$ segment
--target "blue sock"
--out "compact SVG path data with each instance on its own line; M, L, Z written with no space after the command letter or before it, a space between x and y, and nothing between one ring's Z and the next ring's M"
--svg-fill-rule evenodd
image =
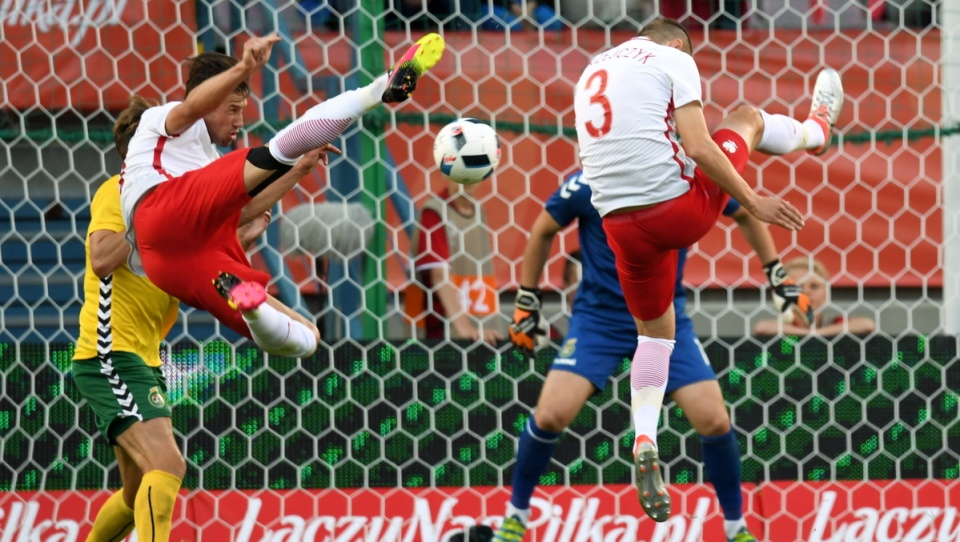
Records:
M727 433L721 436L711 437L700 435L705 471L714 488L725 519L730 520L742 519L741 469L739 445L732 429Z
M512 493L510 502L518 509L528 509L530 505L530 499L540 477L548 465L560 434L542 430L536 425L533 415L529 419L520 436L516 460L512 480Z

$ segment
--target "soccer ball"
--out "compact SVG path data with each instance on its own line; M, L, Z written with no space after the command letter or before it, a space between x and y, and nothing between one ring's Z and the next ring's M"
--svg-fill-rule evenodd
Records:
M447 125L442 128L435 139L433 152L436 165L444 175L453 181L462 184L474 184L488 178L499 164L501 150L496 132L488 125L472 118L463 118Z

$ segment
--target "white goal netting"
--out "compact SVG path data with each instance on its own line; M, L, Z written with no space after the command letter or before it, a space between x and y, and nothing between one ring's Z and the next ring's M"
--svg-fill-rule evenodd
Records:
M689 310L726 395L743 454L748 522L769 540L960 540L960 434L956 340L941 326L943 217L941 141L958 130L943 123L940 13L953 4L936 0L827 0L547 2L513 16L510 1L291 0L0 0L0 491L0 541L81 540L97 508L119 482L112 454L70 379L70 359L78 328L89 202L98 185L120 169L109 128L131 93L162 101L182 98L182 61L202 48L236 53L249 35L277 31L283 38L266 70L255 79L241 145L257 144L310 105L376 76L425 31L442 31L449 49L407 104L369 114L338 142L345 153L285 197L251 259L274 276L273 293L317 318L327 343L315 357L300 361L267 357L196 311L184 310L165 347L176 431L189 465L174 530L176 540L440 540L475 521L493 521L503 510L518 431L529 414L555 349L544 349L531 364L506 344L494 348L457 341L412 341L402 310L419 207L442 184L431 154L434 134L453 117L476 117L496 127L504 151L500 168L477 192L489 219L493 263L505 331L528 229L547 198L577 166L572 109L573 84L592 55L630 36L639 24L658 14L681 18L692 30L711 124L743 102L804 118L818 69L833 66L843 77L847 101L833 146L825 156L753 157L745 177L765 192L783 195L808 214L801 233L774 232L782 258L814 257L827 267L832 287L824 314L871 318L877 329L868 335L752 337L756 321L773 317L762 270L732 223L722 222L689 254ZM660 442L678 513L663 527L643 518L632 490L627 381L623 378L589 403L564 438L537 494L534 540L720 540L720 513L703 478L696 436L678 408L665 407ZM578 243L573 229L554 248L544 282L551 321L561 333L566 325L562 267Z

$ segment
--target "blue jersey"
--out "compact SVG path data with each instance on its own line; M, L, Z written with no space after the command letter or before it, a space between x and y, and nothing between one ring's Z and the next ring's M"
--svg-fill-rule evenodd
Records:
M546 211L563 227L578 219L583 268L582 279L577 292L567 335L550 370L570 371L590 381L601 392L609 381L610 376L623 370L624 362L628 365L636 347L636 327L624 300L615 265L615 257L607 242L600 215L591 204L591 189L581 181L580 172L569 176L547 202ZM668 394L687 385L716 378L703 349L695 335L691 318L685 314L686 296L682 281L687 249L679 252L674 304L676 315L676 341L670 360L670 368L666 390ZM731 215L741 206L731 199L723 214Z
M580 182L582 172L578 171L569 176L547 202L546 210L561 227L565 227L575 220L579 221L578 232L582 261L582 279L577 291L572 310L575 317L600 320L613 327L635 329L635 324L628 310L618 279L613 251L609 248L602 224L602 218L591 203L591 190L589 186ZM686 292L682 282L687 250L682 248L679 252L674 304L677 318L685 317ZM740 208L739 203L731 199L723 211L724 215L730 216Z

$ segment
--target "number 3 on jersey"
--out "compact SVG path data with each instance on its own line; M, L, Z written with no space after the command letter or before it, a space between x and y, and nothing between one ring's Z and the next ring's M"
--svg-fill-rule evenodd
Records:
M595 84L598 86L589 99L591 105L598 105L602 108L603 116L603 122L601 126L597 126L592 120L585 123L585 128L588 134L594 138L600 138L610 132L612 121L612 109L609 100L605 94L608 78L608 74L606 70L598 70L589 77L586 83L586 89L591 91Z

